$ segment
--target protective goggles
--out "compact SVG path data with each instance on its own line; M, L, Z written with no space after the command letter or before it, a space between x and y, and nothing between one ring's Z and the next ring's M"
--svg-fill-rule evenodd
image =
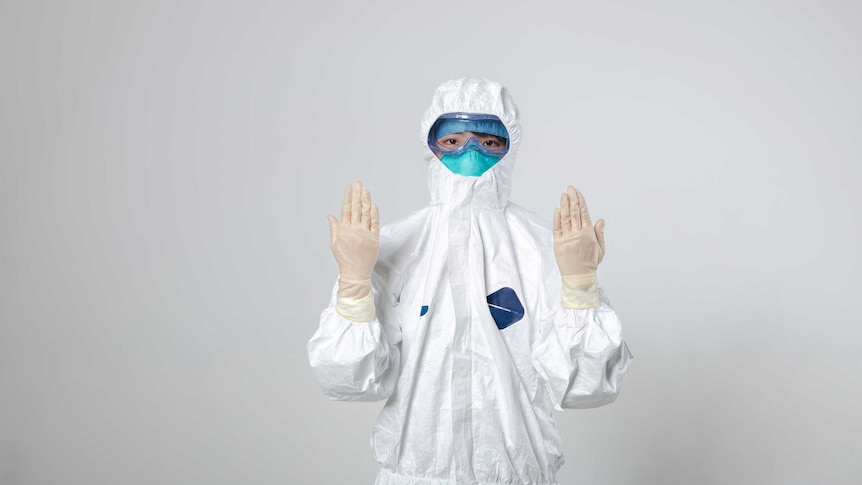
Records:
M440 154L453 156L462 154L468 150L473 150L489 156L502 157L509 151L508 132L503 124L497 116L486 114L464 113L448 113L440 116L432 126L428 136L428 145L431 150Z

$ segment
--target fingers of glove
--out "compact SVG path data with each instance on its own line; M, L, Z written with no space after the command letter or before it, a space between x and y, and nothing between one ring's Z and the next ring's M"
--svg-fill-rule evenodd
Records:
M553 233L555 238L558 238L562 236L561 219L561 213L560 208L555 208L553 219Z
M570 203L569 198L567 193L563 193L560 200L560 208L559 208L561 220L561 235L565 235L570 234L572 229L571 220Z
M361 196L361 224L363 228L371 229L371 200L370 193L367 188L363 188Z
M379 219L379 215L378 208L376 204L372 204L370 214L370 229L374 236L379 238L379 226L380 228Z
M595 225L595 232L598 243L601 250L604 255L605 252L605 244L604 235L605 223L604 219L599 219Z
M352 190L352 185L348 185L345 190L342 208L341 219L341 224L350 224L351 212Z
M578 231L582 228L582 223L580 215L580 208L578 194L578 190L571 186L567 186L567 193L569 201L569 207L572 229L574 231Z
M339 221L332 215L328 215L327 218L329 222L330 232L330 244L334 246L337 236Z
M361 197L363 188L361 182L356 182L353 186L350 210L351 218L351 224L361 224Z
M584 227L589 227L592 223L589 214L585 199L581 191L575 189L577 196L579 206L580 210L580 218L581 222Z

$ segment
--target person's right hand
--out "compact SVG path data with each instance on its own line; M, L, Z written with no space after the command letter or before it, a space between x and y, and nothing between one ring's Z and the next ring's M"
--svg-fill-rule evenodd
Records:
M331 249L339 269L340 277L351 280L369 280L378 257L379 241L379 218L377 206L371 203L370 192L362 186L361 182L357 182L351 186L347 186L344 197L340 222L332 215L327 216L330 226Z

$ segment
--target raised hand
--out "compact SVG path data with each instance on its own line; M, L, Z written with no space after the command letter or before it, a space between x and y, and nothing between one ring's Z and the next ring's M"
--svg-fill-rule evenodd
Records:
M569 185L566 192L562 194L559 208L555 209L554 216L554 251L561 275L565 276L590 274L595 273L605 253L604 230L605 223L603 219L598 220L594 226L591 221L582 192Z
M327 216L330 226L331 249L338 266L341 278L352 280L366 280L370 278L377 259L379 246L379 218L377 206L371 203L370 192L362 186L361 182L357 182L351 186L347 186L344 197L340 222L332 215Z

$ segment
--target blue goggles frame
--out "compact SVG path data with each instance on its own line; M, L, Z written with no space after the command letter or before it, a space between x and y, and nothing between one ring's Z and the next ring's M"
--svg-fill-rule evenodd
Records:
M429 131L428 140L428 145L431 150L440 154L454 156L462 154L470 149L489 156L502 158L509 150L508 132L498 116L488 114L460 113L446 113L439 117ZM451 134L466 131L496 136L505 140L505 146L502 150L487 148L477 136L471 136L460 145L454 148L442 147L437 143L439 139Z

